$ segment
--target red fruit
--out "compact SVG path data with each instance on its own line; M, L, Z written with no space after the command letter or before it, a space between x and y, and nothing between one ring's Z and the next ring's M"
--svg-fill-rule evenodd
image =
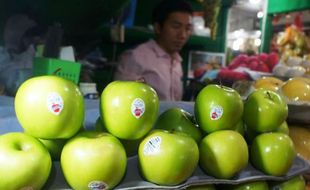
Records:
M197 78L201 77L206 71L204 68L199 68L195 70L194 71L194 77Z
M270 70L274 70L273 69L277 64L279 61L279 55L277 53L273 52L269 54L268 57L267 62L266 62Z
M255 61L259 61L259 60L258 56L254 55L253 55L249 57L248 62Z
M266 64L263 62L259 62L258 67L257 65L256 71L266 72L270 73L268 72L272 72L271 71L267 65L268 64Z
M259 61L257 60L253 60L249 62L248 67L249 68L252 70L256 70L257 69L259 65Z
M246 63L248 60L248 56L244 54L241 54L239 55L232 60L231 64L229 64L228 68L231 69L235 69L239 67L241 66L239 65Z
M221 69L219 73L218 74L217 78L220 79L224 79L233 81L238 80L248 80L250 79L249 75L243 72L231 71L233 70L225 69Z
M268 59L269 55L266 53L262 53L258 55L258 59L263 62L266 63Z

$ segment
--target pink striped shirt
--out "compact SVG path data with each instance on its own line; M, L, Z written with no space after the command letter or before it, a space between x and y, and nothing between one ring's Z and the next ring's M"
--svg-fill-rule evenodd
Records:
M181 64L182 60L181 56L177 52L173 57L168 54L153 40L150 40L133 49L127 51L120 56L119 64L116 71L114 75L114 80L137 80L143 78L147 84L153 87L156 91L161 101L180 101L182 98L183 89L182 88L182 82L181 78L183 75L182 66Z

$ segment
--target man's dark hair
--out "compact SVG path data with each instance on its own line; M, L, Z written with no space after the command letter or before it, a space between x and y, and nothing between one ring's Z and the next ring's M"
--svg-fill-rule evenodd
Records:
M152 23L159 23L161 26L170 14L174 12L184 12L188 13L192 15L193 14L193 10L191 5L188 1L184 0L161 0L159 4L154 8L152 16Z

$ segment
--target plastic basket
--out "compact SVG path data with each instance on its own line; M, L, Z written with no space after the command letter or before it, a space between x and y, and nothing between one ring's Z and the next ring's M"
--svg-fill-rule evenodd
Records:
M50 75L56 75L61 77L72 81L76 84L78 84L80 75L81 65L81 64L75 62L64 60L48 58L40 57L35 57L33 63L33 75L35 76Z

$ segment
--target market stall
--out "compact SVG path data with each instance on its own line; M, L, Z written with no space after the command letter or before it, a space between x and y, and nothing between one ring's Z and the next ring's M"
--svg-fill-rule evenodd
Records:
M213 38L197 36L192 36L185 50L189 57L192 65L184 64L184 70L189 72L190 79L200 82L201 86L190 101L160 101L155 91L149 86L141 82L103 81L102 86L110 85L99 95L93 85L90 91L87 85L80 80L80 65L73 61L49 58L35 58L33 63L35 76L16 86L16 96L0 95L0 190L9 187L17 189L111 189L133 190L138 189L177 189L206 188L222 190L260 183L266 189L270 188L275 189L286 186L294 189L307 187L307 177L310 173L310 154L304 146L308 136L299 141L295 141L304 131L299 132L291 128L292 124L308 128L310 124L309 118L309 107L310 95L309 91L303 92L310 84L308 79L299 80L299 86L288 84L285 78L278 78L273 74L273 70L282 58L275 53L263 53L256 55L239 55L226 67L224 51L226 22L227 12L233 1L224 1L220 15L218 32L213 24ZM129 45L150 37L153 33L132 27L126 29ZM104 27L99 30L100 36L110 32L110 28ZM71 30L74 22L63 20ZM89 24L97 29L97 19ZM205 60L218 61L211 64L204 64ZM60 11L56 17L70 14ZM121 5L126 2L120 0L115 4ZM70 17L79 23L78 17L74 16ZM51 148L47 142L57 143ZM114 42L108 45L117 46L119 42ZM200 48L211 52L196 51ZM57 1L54 8L62 3ZM191 1L199 4L203 1ZM35 156L42 152L42 157ZM76 141L78 146L73 146ZM281 92L282 96L276 93Z

